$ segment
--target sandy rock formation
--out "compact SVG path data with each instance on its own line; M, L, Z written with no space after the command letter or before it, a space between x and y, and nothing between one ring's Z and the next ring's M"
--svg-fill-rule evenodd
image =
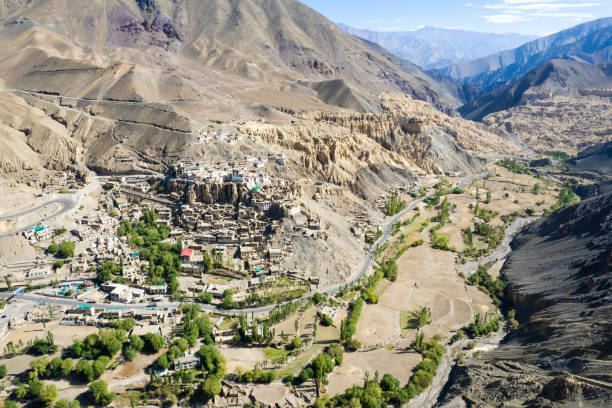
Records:
M264 143L278 145L297 154L298 162L309 172L317 174L326 181L343 186L355 186L358 174L365 170L373 171L380 166L388 168L408 170L414 172L422 171L440 174L450 171L469 173L482 170L482 165L470 155L468 151L481 152L507 152L522 154L521 148L508 139L490 132L480 125L457 118L452 118L438 111L428 104L414 100L402 94L384 94L380 100L385 113L325 112L304 113L299 115L302 123L298 126L279 127L267 125L252 125L242 129L252 137L261 139Z
M537 151L563 151L573 155L584 148L601 142L612 141L612 99L595 96L553 96L549 98L539 98L531 100L529 104L522 105L488 115L483 118L483 123L491 127L500 129L517 134L524 142Z

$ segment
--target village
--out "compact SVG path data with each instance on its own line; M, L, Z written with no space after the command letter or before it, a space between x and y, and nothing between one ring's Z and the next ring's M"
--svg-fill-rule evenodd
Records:
M131 395L164 404L179 399L197 399L206 406L306 406L322 395L339 396L350 386L360 385L371 370L385 372L404 382L412 381L406 366L416 367L422 357L412 346L418 332L445 343L480 312L489 319L499 313L490 297L472 285L459 273L494 248L491 240L518 217L528 217L534 208L555 205L553 187L532 175L522 175L518 186L515 162L490 167L491 173L468 177L459 172L415 178L413 182L395 186L366 206L336 193L338 188L321 182L282 177L291 160L282 151L205 160L184 156L163 173L104 176L59 174L35 186L49 185L44 191L53 204L41 215L66 210L60 221L25 222L17 238L28 255L1 265L5 285L0 323L0 347L11 376L19 376L38 363L37 350L53 343L48 355L60 349L60 358L73 358L75 345L87 338L105 338L123 329L121 352L109 355L115 362L98 376L121 398ZM331 263L316 275L303 259L304 247L325 248L332 239L351 240L366 258L355 260L360 269L350 274L337 273ZM206 383L211 377L198 378L208 363L207 351L224 364L224 373L214 388L186 394L186 384ZM68 374L71 384L47 376L44 383L56 385L61 399L86 390L92 379L84 379L78 365ZM345 216L345 235L332 236L327 207ZM419 310L432 314L423 328L410 323ZM166 383L184 375L191 380L174 390ZM332 362L318 378L314 367L332 355ZM424 270L437 271L431 283L420 278ZM199 137L219 137L225 134L216 131ZM189 328L198 321L197 340ZM126 400L116 399L115 406L125 406ZM7 395L16 392L13 385L6 388ZM445 301L457 306L448 312ZM161 338L156 348L148 343ZM140 340L148 345L138 350ZM438 291L441 284L450 292ZM406 291L419 295L404 297ZM491 222L493 230L484 229Z

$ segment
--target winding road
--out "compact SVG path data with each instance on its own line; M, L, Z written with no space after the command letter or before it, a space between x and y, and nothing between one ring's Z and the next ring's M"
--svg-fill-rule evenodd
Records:
M43 204L33 208L13 215L0 217L0 221L4 221L23 217L35 212L53 205L58 204L62 206L61 210L55 213L39 219L36 223L20 228L9 233L0 234L0 239L13 235L32 228L42 223L66 214L70 212L79 206L82 199L89 194L101 184L98 178L93 178L95 179L84 188L72 194L67 194L61 197L53 199Z
M364 264L359 273L343 283L331 286L322 291L322 293L329 294L336 293L343 287L357 282L369 273L372 267L376 250L382 245L390 239L393 225L410 211L423 202L423 198L411 201L404 210L394 216L387 222L382 235L366 254ZM39 303L48 303L67 306L75 306L85 304L82 302L74 299L57 297L26 293L18 295L18 299ZM220 312L225 314L236 315L245 313L250 314L259 314L268 313L279 305L271 305L241 309L228 310L219 308L217 306L206 304L201 304L202 309L208 311ZM101 304L98 306L120 308L124 310L144 310L152 307L148 303L136 304L112 303L108 304ZM480 173L467 176L461 179L455 186L461 188L476 179L485 177L487 173ZM157 303L154 308L163 309L173 309L180 306L180 302L172 303ZM0 293L0 297L9 298L11 293ZM53 217L64 213L71 210L65 208L59 213L54 215ZM293 301L305 300L311 296L307 295ZM77 195L82 198L84 193L82 192ZM70 208L74 208L79 203L77 202ZM36 209L27 211L30 212Z

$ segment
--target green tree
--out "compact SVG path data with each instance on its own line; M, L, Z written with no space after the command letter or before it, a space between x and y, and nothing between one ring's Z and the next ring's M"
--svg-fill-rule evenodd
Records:
M170 367L172 362L168 360L168 353L166 352L164 353L163 353L157 358L156 363L161 369L167 369Z
M335 365L331 357L327 354L321 353L313 360L311 364L313 369L315 379L320 383L326 378L327 374L331 372Z
M45 356L33 359L29 364L31 372L31 378L36 378L43 377L48 366L49 362Z
M58 393L57 387L53 384L44 384L41 389L38 398L43 405L49 408L55 401L57 399Z
M202 390L204 394L210 398L221 393L221 384L218 378L214 375L208 377L204 382L202 386Z
M107 367L110 362L110 359L106 356L101 356L92 363L92 367L94 378L98 378L103 374Z
M108 386L106 382L102 380L98 380L89 385L89 390L91 398L95 405L100 406L106 406L110 404L116 397L115 393L108 392Z
M211 271L213 268L213 266L212 261L210 256L206 251L203 255L203 261L204 271L207 272Z
M4 279L8 289L11 290L12 288L12 283L8 276L5 276Z
M297 337L293 337L293 338L291 341L291 348L294 349L298 349L300 348L302 343L300 338L296 336Z
M112 280L113 276L114 275L119 273L118 267L115 263L111 261L106 261L108 262L103 263L102 267L98 270L96 279L99 283L103 283Z
M55 403L54 408L70 408L69 401L66 399L60 399Z
M71 358L67 358L62 361L61 366L61 375L64 376L68 376L71 372L73 368L73 359Z
M28 393L31 398L38 398L40 394L43 387L43 383L39 380L36 378L32 378L28 383Z
M28 389L23 384L19 384L16 389L15 391L15 395L18 400L24 400L28 393Z
M154 333L146 333L143 338L145 345L145 349L151 353L155 353L159 351L163 347L165 343L164 338L160 334Z
M11 400L6 400L4 406L6 408L19 408L16 402Z
M431 322L431 310L427 307L423 307L417 311L412 313L411 322L414 327L419 329Z
M209 304L211 303L213 299L213 295L211 293L205 292L200 292L198 296L198 300L202 303Z
M230 289L226 289L223 294L223 298L222 302L224 307L229 309L234 308L238 305L237 304L233 299L234 292Z
M206 372L208 376L215 376L218 378L223 378L226 373L226 360L225 358L214 345L204 345L199 350L200 359L202 364L202 369Z
M54 241L48 246L47 251L50 253L54 255L57 254L60 248L58 244Z
M137 351L142 351L143 347L144 349L145 344L143 340L140 336L136 335L132 335L131 337L130 335L130 347Z
M383 391L395 391L400 386L400 382L396 378L389 374L385 374L380 382L380 385Z
M0 379L6 377L7 373L7 368L5 364L1 364L3 365L0 365Z
M87 360L83 359L82 359L77 364L75 368L75 372L88 382L92 382L94 378L94 374L92 365Z
M66 241L62 241L59 247L59 252L58 250L57 254L59 257L66 258L73 257L75 253L76 246L76 242Z
M128 346L124 348L123 353L124 356L127 361L132 361L137 355L138 354L136 350L130 346Z

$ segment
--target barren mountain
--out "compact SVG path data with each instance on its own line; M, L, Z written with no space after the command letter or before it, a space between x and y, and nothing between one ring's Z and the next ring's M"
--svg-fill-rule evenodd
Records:
M508 152L518 155L524 154L522 148L506 132L492 133L481 125L459 118L450 118L422 101L416 101L402 94L382 94L380 101L384 110L383 114L344 112L316 112L299 115L300 125L280 126L256 124L242 127L244 131L261 143L277 145L291 152L296 161L302 165L305 177L315 177L335 184L349 187L364 197L384 193L384 186L395 182L408 171L441 174L451 171L466 173L482 171L483 167L479 160L473 158L472 153L483 153Z
M387 49L398 57L408 60L427 70L439 69L450 65L483 57L502 51L514 48L538 37L515 34L497 34L431 27L426 27L413 31L383 32L357 29L343 24L337 24L348 33L373 42Z
M589 171L612 177L612 142L606 142L590 147L579 153L576 157L569 161L569 164L583 171Z
M169 99L189 99L213 88L221 91L222 96L232 92L232 86L244 88L266 86L277 90L285 81L288 85L298 80L319 81L342 79L358 98L362 110L375 111L379 108L369 102L368 97L383 90L396 90L412 92L443 109L450 109L450 104L436 90L436 81L414 80L361 42L346 34L322 16L295 0L235 1L156 0L138 1L96 0L76 9L67 0L29 1L24 6L7 8L11 13L3 17L5 38L46 27L66 41L70 38L75 42L64 46L84 46L93 53L88 57L75 50L64 60L55 60L56 69L70 69L72 77L81 74L80 70L98 68L97 78L111 69L114 60L123 60L152 69L150 81L164 80L163 74L179 76L185 81L182 94L162 95ZM134 94L108 96L139 99L141 89L135 89ZM123 85L148 85L125 78ZM107 96L102 88L96 97ZM22 56L22 61L32 56ZM45 69L46 78L51 74Z
M11 138L27 148L2 152L3 169L13 170L35 165L59 168L82 163L100 172L125 172L136 171L130 158L158 166L171 163L191 141L194 133L212 123L260 123L273 129L328 116L357 117L363 112L371 123L362 125L360 133L370 138L369 154L399 154L411 166L438 172L450 170L471 171L480 167L465 151L521 151L521 147L503 132L495 134L439 112L454 114L457 89L436 82L414 65L396 58L383 49L349 35L317 13L294 0L200 1L145 0L141 1L95 0L78 7L66 0L5 1L0 24L0 77L3 81L2 97L24 108L2 122L11 129ZM395 91L437 107L437 122L445 125L442 133L436 131L414 147L401 147L373 135L380 124L385 123L390 112L378 96ZM24 115L46 117L53 125L42 128L20 118ZM335 170L325 169L321 174L342 184L358 170L331 176ZM356 170L363 167L356 155L348 166ZM452 160L442 160L446 148L457 153ZM383 125L385 135L394 135ZM471 139L475 128L479 137Z
M449 66L432 72L439 78L445 78L463 84L470 83L475 85L487 92L514 81L533 69L553 59L570 59L594 64L606 62L612 62L612 17L608 17L582 24L546 37L529 42L517 48L501 52L482 58Z
M580 90L608 88L612 88L612 64L606 64L594 65L582 62L556 59L543 64L529 72L518 80L482 96L463 106L459 110L463 117L472 120L481 120L486 115L499 111L506 110L519 105L528 105L535 100L541 98L551 98L558 95L581 96Z
M2 97L30 107L22 110L24 115L45 115L55 123L49 132L22 119L2 122L11 129L11 138L30 146L2 156L3 169L23 168L25 162L58 167L81 162L100 171L131 171L131 166L117 162L117 157L136 157L151 161L173 158L187 144L193 133L213 121L224 122L274 119L289 124L296 112L338 111L345 108L352 111L383 113L377 96L382 92L398 91L428 102L443 112L453 114L457 103L450 91L415 67L404 69L362 41L347 34L322 16L295 0L198 1L192 0L95 0L76 6L69 0L28 1L6 0L0 9L0 73ZM62 141L46 146L34 142L39 139Z
M512 244L513 249L501 272L508 283L507 291L521 328L510 333L498 348L467 364L455 366L439 407L512 407L516 406L541 407L608 407L612 402L612 369L611 362L612 301L610 297L612 254L612 185L601 186L600 195L554 213L550 216L534 223L516 237Z
M572 155L590 146L612 140L612 98L592 95L578 96L555 96L548 98L539 98L528 103L488 115L482 121L488 126L516 134L524 142L536 151L563 151Z

